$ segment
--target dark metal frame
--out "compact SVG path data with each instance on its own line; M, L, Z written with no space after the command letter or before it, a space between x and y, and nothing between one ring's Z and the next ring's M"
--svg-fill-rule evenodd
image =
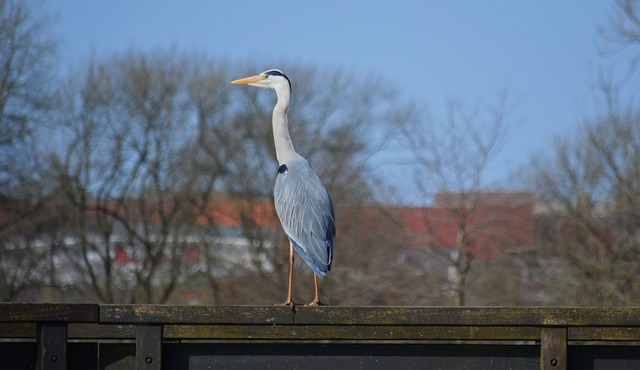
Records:
M323 369L332 368L403 369L640 369L640 308L430 307L310 307L232 306L105 305L89 304L30 304L0 303L0 369L129 369L288 368Z

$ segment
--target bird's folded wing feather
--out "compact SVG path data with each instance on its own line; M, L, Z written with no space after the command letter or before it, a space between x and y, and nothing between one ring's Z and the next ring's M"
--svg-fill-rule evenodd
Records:
M322 277L330 270L333 256L333 242L335 235L335 219L332 202L326 190L318 177L305 160L293 163L287 164L287 170L278 173L274 190L275 200L275 207L286 234L290 238L301 257L305 260L318 276Z

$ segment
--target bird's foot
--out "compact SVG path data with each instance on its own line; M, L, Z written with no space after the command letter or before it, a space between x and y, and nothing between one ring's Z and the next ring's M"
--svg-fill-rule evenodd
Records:
M295 308L296 304L290 299L286 301L285 302L280 304L276 304L276 306L281 306L290 307L292 311L295 311Z
M313 301L307 304L307 306L317 307L318 306L323 306L327 305L323 303L318 300L314 299Z

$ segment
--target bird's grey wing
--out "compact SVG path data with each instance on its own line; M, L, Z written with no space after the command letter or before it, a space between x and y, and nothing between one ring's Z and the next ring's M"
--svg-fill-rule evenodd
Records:
M274 190L275 207L285 232L293 243L296 250L318 276L323 277L330 270L333 256L333 249L335 233L335 218L332 202L325 188L319 178L306 161L297 161L292 163L281 166L278 173Z

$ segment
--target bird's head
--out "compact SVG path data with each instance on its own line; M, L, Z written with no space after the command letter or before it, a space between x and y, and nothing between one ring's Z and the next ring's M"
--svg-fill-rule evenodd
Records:
M280 70L275 69L271 69L254 76L248 77L235 80L231 81L232 84L247 84L253 86L264 88L268 88L272 89L277 90L282 87L287 87L291 90L291 85L290 81L287 76L283 74Z

